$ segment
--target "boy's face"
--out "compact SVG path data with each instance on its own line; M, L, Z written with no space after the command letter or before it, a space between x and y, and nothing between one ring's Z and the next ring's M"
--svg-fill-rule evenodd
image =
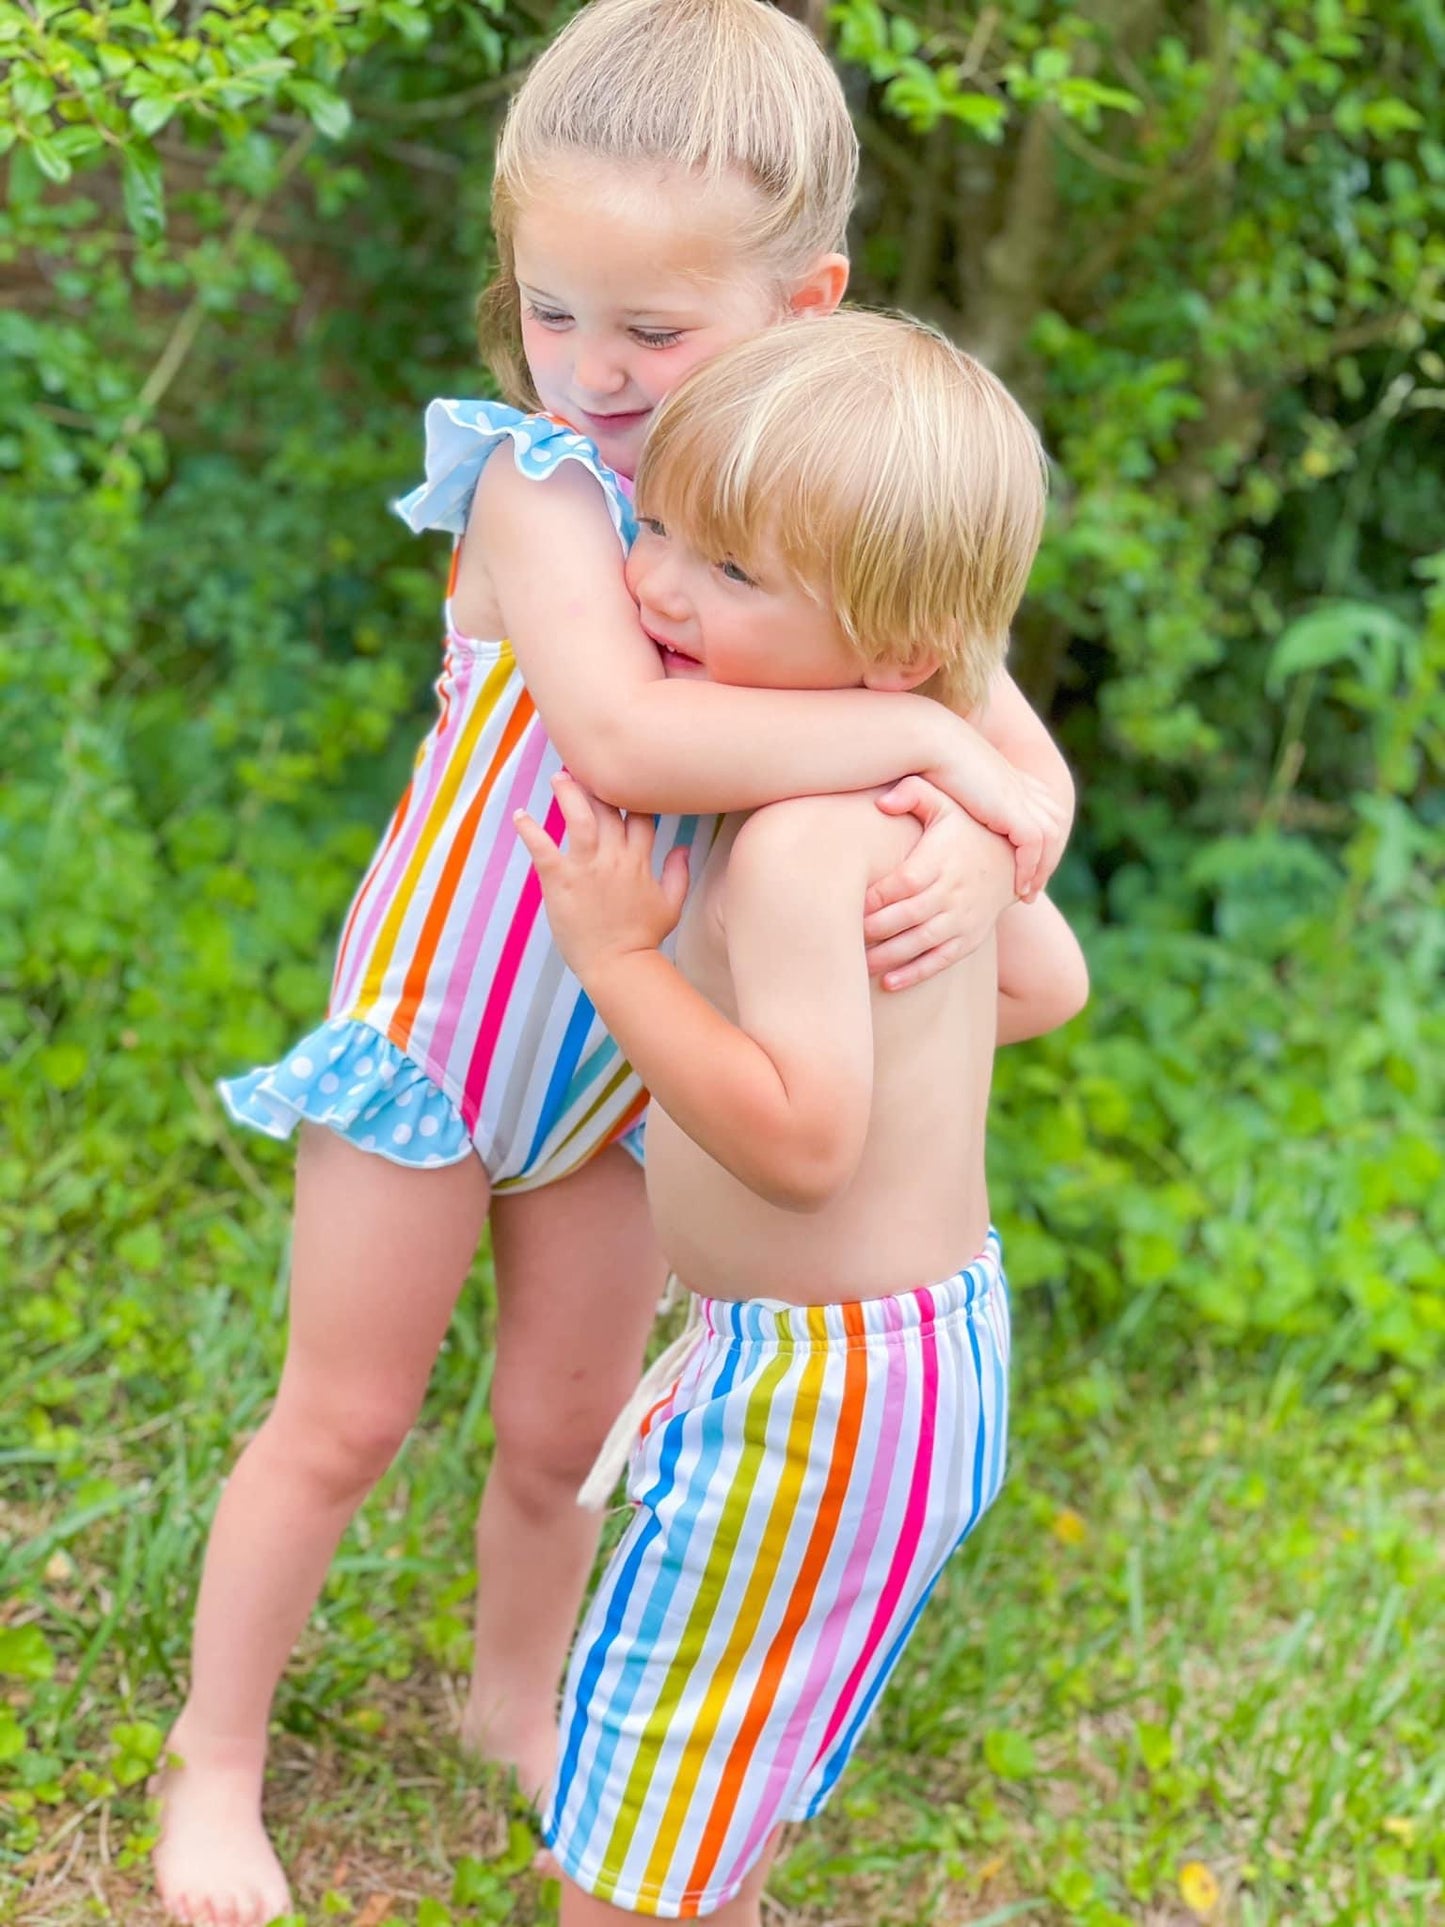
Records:
M750 576L729 560L704 556L681 537L670 536L661 523L644 517L626 565L627 584L639 608L642 626L660 651L666 675L760 688L819 689L860 686L867 680L865 668L827 604L809 594L762 545Z

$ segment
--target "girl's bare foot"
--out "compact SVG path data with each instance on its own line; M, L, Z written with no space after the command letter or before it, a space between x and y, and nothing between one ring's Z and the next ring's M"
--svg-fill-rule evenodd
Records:
M260 1801L264 1761L247 1749L244 1755L204 1754L177 1730L168 1743L169 1762L152 1782L152 1792L161 1802L161 1831L152 1859L160 1897L171 1920L193 1927L261 1927L292 1911L288 1883L261 1822Z

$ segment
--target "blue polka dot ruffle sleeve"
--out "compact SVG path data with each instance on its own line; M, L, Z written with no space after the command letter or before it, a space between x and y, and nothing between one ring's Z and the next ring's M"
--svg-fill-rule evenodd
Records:
M501 403L483 400L436 399L425 410L425 481L393 506L413 532L439 528L456 536L464 533L472 498L483 467L500 444L509 442L518 471L532 479L545 480L566 461L576 461L600 482L614 527L625 550L636 536L636 519L624 482L604 461L590 439L551 417L525 413Z

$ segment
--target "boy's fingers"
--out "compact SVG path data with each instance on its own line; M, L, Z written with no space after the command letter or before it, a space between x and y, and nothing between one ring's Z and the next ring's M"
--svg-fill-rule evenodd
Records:
M598 821L586 791L572 778L563 771L552 778L552 787L565 823L567 836L572 854L588 856L596 849L598 838Z
M864 929L865 943L872 945L894 938L926 922L945 908L941 892L935 884L865 914Z
M960 939L950 939L909 964L886 973L881 981L886 992L908 989L937 975L967 954Z
M655 836L655 819L649 812L629 811L625 817L625 838L629 850L635 851L644 857L650 855Z
M667 855L661 875L661 886L667 906L674 915L680 915L688 891L690 851L685 847L676 847Z
M514 811L513 820L518 836L539 872L556 860L558 854L556 846L543 827L537 823L524 811Z

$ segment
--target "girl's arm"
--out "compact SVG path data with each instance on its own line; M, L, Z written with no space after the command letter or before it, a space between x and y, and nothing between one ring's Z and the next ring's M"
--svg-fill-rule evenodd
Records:
M997 1042L1000 1046L1042 1035L1069 1021L1085 1007L1089 993L1088 969L1081 947L1064 917L1046 896L1030 904L1015 904L1002 915L997 926L999 996Z
M471 553L499 610L530 692L565 763L594 791L617 807L669 812L742 810L793 796L869 787L917 770L1015 846L1021 892L1031 888L1051 820L1037 793L971 725L927 698L857 689L801 692L746 689L665 677L657 651L642 630L622 576L617 541L594 480L576 465L566 465L540 487L504 460L486 465L477 488L453 602L464 612Z

